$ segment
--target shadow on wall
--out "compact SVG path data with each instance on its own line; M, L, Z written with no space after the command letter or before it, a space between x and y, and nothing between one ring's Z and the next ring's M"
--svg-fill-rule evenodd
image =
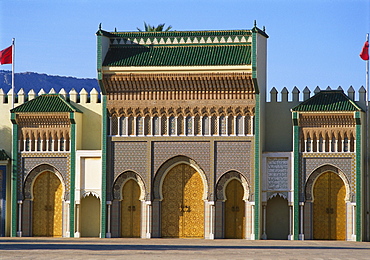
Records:
M0 150L3 149L4 149L8 156L12 155L11 154L11 145L12 135L11 128L6 126L2 126L1 128L0 126Z

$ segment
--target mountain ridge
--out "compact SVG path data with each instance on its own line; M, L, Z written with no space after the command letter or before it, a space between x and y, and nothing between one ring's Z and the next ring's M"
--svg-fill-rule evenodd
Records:
M68 93L73 89L79 92L84 88L88 93L94 88L100 93L100 89L97 80L92 78L82 78L63 76L43 74L34 72L20 72L15 74L15 92L18 93L22 88L25 93L27 93L32 89L37 93L42 89L47 93L53 88L57 94L62 88ZM12 79L11 78L11 71L4 70L0 70L0 88L6 93L10 92Z

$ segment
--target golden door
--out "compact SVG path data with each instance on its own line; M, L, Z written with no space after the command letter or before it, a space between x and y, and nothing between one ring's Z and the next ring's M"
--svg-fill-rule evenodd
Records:
M240 238L240 239L244 238L245 209L245 205L243 199L244 191L242 185L238 180L234 179L229 182L226 188L226 197L227 199L225 203L225 238Z
M140 237L141 211L141 203L139 199L140 195L140 188L136 181L130 179L125 183L123 187L122 194L123 199L121 203L121 237Z
M162 237L198 238L204 238L204 203L202 198L204 193L203 182L199 173L192 167L186 164L180 164L171 169L165 178L162 187L163 200L162 203L162 226L161 224Z
M344 183L338 175L332 172L327 172L318 177L313 190L314 199L313 208L313 231L314 239L329 240L345 240L346 236L346 217L345 198L346 192Z
M42 172L36 179L34 183L33 190L33 236L45 236L49 237L51 236L58 237L62 237L62 195L63 191L61 182L55 174L51 172Z

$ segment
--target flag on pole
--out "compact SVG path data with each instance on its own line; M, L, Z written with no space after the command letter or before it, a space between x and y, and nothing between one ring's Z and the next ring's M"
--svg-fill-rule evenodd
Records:
M3 64L12 64L12 50L13 46L9 46L9 47L1 51L0 52L0 62L1 66Z
M359 56L364 60L369 60L369 41L366 41Z

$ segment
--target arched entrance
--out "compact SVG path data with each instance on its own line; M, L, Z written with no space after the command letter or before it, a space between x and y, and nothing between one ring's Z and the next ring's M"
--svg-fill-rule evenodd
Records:
M287 240L289 233L289 208L287 199L280 196L274 196L267 201L266 214L266 229L267 239L282 240Z
M227 184L225 193L226 197L225 208L225 238L238 238L240 239L245 237L244 230L245 230L244 226L245 220L245 203L243 200L244 194L244 190L242 184L237 179L233 179Z
M81 237L99 237L100 231L100 199L95 196L91 194L88 195L81 200L80 224L80 229Z
M62 184L58 177L54 173L49 171L45 171L37 176L33 186L33 219L32 225L33 229L32 232L33 236L60 237L62 236L62 201L63 189Z
M121 237L140 237L141 211L141 201L139 200L141 192L140 188L136 181L130 178L123 186L122 190L121 213Z
M320 175L315 182L313 189L313 238L321 240L346 240L346 211L345 202L346 192L345 185L341 178L336 173L328 171Z
M204 238L204 200L203 202L204 187L201 175L194 168L189 165L184 163L180 163L171 169L166 175L162 185L162 197L163 195L162 206L161 231L162 237L198 238Z

